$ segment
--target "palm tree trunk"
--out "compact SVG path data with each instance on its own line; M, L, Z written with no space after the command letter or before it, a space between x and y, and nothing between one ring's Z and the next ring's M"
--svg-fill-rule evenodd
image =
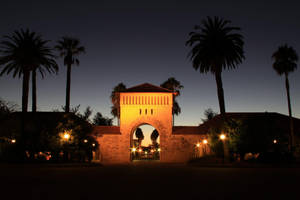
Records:
M294 147L294 130L292 114L290 98L290 93L289 84L288 75L286 72L285 76L286 90L287 94L288 108L290 120L290 139L289 144L290 142L289 149L291 151L293 151Z
M29 70L25 70L23 76L23 80L22 97L22 112L27 112L28 108L28 103L29 87L30 72Z
M221 114L225 114L225 109L224 94L223 88L222 84L221 71L217 71L216 73L215 71L215 76L217 87L217 91L219 103L220 111Z
M37 108L37 103L36 88L36 70L35 68L32 72L32 112L36 112Z
M70 93L71 77L71 67L70 63L67 67L67 78L66 93L66 99L65 112L68 113L69 113L70 109Z

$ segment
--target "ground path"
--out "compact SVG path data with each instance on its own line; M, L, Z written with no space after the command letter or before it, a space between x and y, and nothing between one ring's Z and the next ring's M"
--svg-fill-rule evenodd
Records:
M172 164L170 165L145 163L147 164L102 166L86 166L70 165L66 166L56 165L0 165L0 200L13 199L30 199L34 200L39 199L53 199L57 200L62 199L66 200L91 199L159 199L242 199L300 199L300 168L287 168L283 167L275 168L246 168L198 167Z

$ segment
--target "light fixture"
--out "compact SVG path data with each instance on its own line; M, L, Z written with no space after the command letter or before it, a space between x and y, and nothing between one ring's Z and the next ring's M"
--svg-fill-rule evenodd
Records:
M203 141L204 144L207 144L208 142L205 138Z
M66 132L65 132L63 136L64 139L68 140L70 138L70 134Z
M221 140L225 140L226 138L225 134L221 134L220 137Z

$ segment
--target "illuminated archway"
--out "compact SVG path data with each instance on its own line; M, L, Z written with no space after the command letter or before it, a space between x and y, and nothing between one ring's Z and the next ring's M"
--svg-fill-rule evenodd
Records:
M160 139L158 130L156 129L152 125L143 123L143 124L133 128L130 135L131 135L131 140L130 145L131 153L130 158L131 156L131 161L147 160L148 161L159 161L160 159L160 151L161 153L160 144Z

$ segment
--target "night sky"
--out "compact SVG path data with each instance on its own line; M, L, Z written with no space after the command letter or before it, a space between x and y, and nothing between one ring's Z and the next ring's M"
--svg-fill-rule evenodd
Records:
M28 1L2 0L0 7L0 36L10 34L16 29L27 28L42 34L44 39L52 40L51 46L62 36L66 35L79 38L86 49L86 54L80 56L80 66L73 66L71 90L71 105L81 105L81 110L90 105L94 112L99 111L106 116L111 117L110 112L111 103L109 97L114 86L122 81L128 87L147 82L158 85L173 76L185 86L178 100L183 112L176 118L175 125L199 125L205 109L210 108L219 112L216 85L213 74L201 74L193 69L191 63L187 57L189 48L185 46L185 42L188 38L188 33L207 16L219 16L232 21L232 25L241 27L245 42L245 52L246 60L235 70L223 72L223 84L225 95L226 112L271 112L288 113L284 78L277 75L273 69L271 55L281 45L286 43L292 46L300 55L300 5L294 1L240 1L190 1L186 0L178 1L157 1L153 0L125 1L58 1ZM49 75L43 80L38 76L37 98L39 111L49 111L60 108L65 102L66 68L59 59L60 70L58 75ZM21 105L21 98L22 80L7 75L0 77L0 97L8 101L12 101ZM300 69L289 75L290 81L293 114L300 118ZM28 108L31 110L31 94Z

